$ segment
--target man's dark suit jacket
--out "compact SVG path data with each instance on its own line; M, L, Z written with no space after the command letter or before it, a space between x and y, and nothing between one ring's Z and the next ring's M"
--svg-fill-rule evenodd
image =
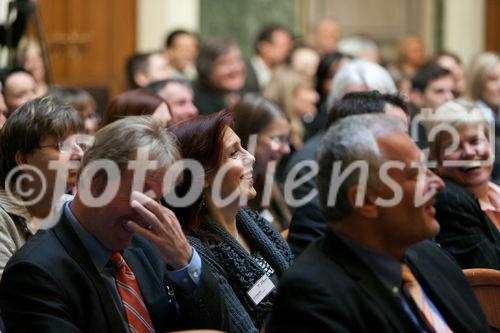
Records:
M263 89L259 85L256 73L251 61L247 60L246 62L245 60L246 74L246 79L244 88L245 92L259 92Z
M280 283L278 294L271 317L267 332L382 332L393 333L420 332L403 308L400 302L366 265L338 236L328 229L325 236L308 248L284 276ZM457 333L489 332L489 328L471 289L456 263L433 242L423 241L410 247L407 251L407 260L415 275L427 294L438 309L452 330Z
M463 269L470 268L488 268L500 270L500 232L494 224L481 209L478 201L472 192L448 179L445 179L446 187L442 192L438 193L435 206L436 210L436 218L440 224L441 230L435 240L447 251L451 254Z
M310 243L324 235L327 227L320 208L319 197L316 195L313 199L304 205L296 208L292 208L293 214L290 226L287 240L293 253L297 257L301 254ZM316 161L316 151L322 137L323 133L321 132L307 141L301 150L292 155L286 166L286 174L288 174L293 167L300 162L309 160ZM303 198L316 188L315 177L295 188L292 193L295 199L298 200ZM307 167L296 175L299 177L310 171Z
M52 229L39 232L13 256L6 266L0 285L0 308L8 332L125 332L125 328L119 313L111 294L105 287L105 283L64 214L58 224ZM191 295L186 295L167 278L165 264L156 256L152 247L144 239L134 236L132 243L122 254L135 274L144 300L156 331L161 332L172 330L196 328L210 328L227 330L230 326L225 304L221 298L217 284L206 269L203 270L200 284Z

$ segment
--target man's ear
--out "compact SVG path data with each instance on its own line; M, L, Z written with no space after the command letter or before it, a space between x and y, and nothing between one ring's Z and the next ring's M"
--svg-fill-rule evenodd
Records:
M359 189L359 185L354 185L349 188L347 195L350 205L353 211L362 216L369 219L374 219L378 218L379 214L379 207L375 203L376 199L378 196L372 188L366 186L365 192L360 205L357 205L356 202L357 193Z
M26 163L26 157L25 153L21 152L22 151L17 151L15 154L14 158L17 165L27 164Z

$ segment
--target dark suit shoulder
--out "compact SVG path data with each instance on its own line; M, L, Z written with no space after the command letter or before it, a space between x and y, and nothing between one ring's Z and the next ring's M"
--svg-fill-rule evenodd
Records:
M412 268L412 270L425 291L439 310L451 328L456 332L488 332L486 320L470 286L457 263L449 254L442 250L438 244L430 241L424 241L413 245L407 251L407 260Z
M469 206L474 206L476 202L474 194L462 186L448 179L444 179L446 187L441 191L437 193L436 198L436 205L442 207L443 209L447 208L451 209L456 208L449 205L451 203L457 204L458 203Z
M6 266L6 270L13 265L20 262L27 262L35 266L49 270L53 268L59 268L60 264L60 260L66 259L68 258L61 243L59 242L52 229L50 230L41 230L13 255Z
M287 174L297 163L304 161L311 160L315 161L317 148L321 140L323 133L321 132L308 139L305 143L301 149L297 151L292 155L288 161L285 169Z
M481 208L478 201L472 192L461 186L449 180L446 180L446 188L436 196L436 218L441 227L440 232L435 238L443 248L451 254L463 269L468 268L480 267L485 268L500 269L500 233L485 213Z
M295 264L286 272L281 280L267 332L369 332L373 330L370 324L378 323L380 327L384 328L385 324L381 325L383 314L377 307L377 303L359 288L357 280L348 274L338 263L325 253L322 248L325 238L321 238L309 246L297 260ZM390 330L386 332L395 332Z

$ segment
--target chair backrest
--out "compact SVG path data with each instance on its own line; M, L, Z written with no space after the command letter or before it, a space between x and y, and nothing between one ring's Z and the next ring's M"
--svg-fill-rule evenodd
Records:
M477 268L471 269L464 269L463 272L474 292L480 304L490 326L500 329L500 270Z

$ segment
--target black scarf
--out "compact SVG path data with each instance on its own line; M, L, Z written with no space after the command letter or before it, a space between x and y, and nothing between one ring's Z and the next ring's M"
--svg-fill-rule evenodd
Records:
M274 270L276 275L271 279L277 288L270 293L256 306L247 293L265 273L252 256L217 222L208 219L202 224L202 228L217 238L208 240L210 249L218 264L223 270L225 276L232 288L252 319L257 329L261 326L266 316L270 313L277 291L278 278L289 268L293 260L293 255L286 241L272 227L268 222L253 211L240 209L237 214L236 219L238 229L251 246L253 252L258 252L270 265Z

